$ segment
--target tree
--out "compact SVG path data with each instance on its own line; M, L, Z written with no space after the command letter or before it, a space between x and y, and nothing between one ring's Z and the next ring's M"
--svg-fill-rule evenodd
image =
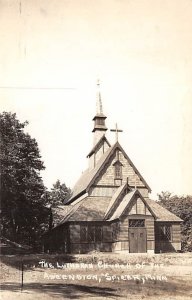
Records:
M61 212L63 206L71 196L71 189L66 186L65 183L61 184L59 179L56 182L51 189L51 191L46 191L43 197L44 197L46 204L46 205L49 209L49 230L51 230L54 224L56 224L63 219L63 216Z
M192 196L182 196L172 195L172 197L170 192L160 192L162 193L158 195L159 199L159 203L173 213L179 217L183 220L183 222L181 226L182 242L182 250L185 251L192 251Z
M70 198L71 194L71 189L66 186L65 183L61 184L60 180L57 180L56 182L51 189L51 191L46 191L47 204L48 204L52 207L56 207L60 205L64 205L69 198Z
M17 118L15 114L4 112L0 115L0 153L1 175L1 216L2 220L1 224L2 230L2 234L14 241L26 243L31 245L36 242L44 228L46 228L48 215L42 199L45 189L40 173L45 168L41 158L37 143L35 139L31 138L29 134L24 132L24 129L28 122L21 123Z

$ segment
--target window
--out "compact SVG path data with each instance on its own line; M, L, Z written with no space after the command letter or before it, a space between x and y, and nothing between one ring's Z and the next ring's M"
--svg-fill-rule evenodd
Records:
M96 226L95 229L95 241L97 242L101 242L102 240L102 227L100 226Z
M115 179L121 179L122 177L122 166L120 162L116 162L114 166L115 170Z
M170 241L171 239L171 230L170 226L165 226L165 233L166 239Z
M96 225L87 225L89 226L82 225L80 228L80 241L83 242L90 242L88 243L97 242L101 242L102 240L102 226Z
M80 226L80 238L81 242L86 242L87 240L87 227L85 226Z
M145 220L143 219L130 219L129 222L129 227L145 227Z
M112 235L113 241L117 240L119 231L119 223L115 223L113 224L112 225Z
M158 227L156 231L157 237L160 240L166 241L170 241L172 240L172 236L171 227L170 225L162 225Z
M95 238L95 227L93 226L88 226L88 242L94 242Z

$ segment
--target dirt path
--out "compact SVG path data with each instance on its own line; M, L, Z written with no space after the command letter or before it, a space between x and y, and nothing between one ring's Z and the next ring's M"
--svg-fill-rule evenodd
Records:
M1 267L1 299L17 299L44 299L48 300L53 299L128 299L138 300L140 299L157 300L161 299L174 300L185 300L192 299L192 254L157 255L151 256L116 256L111 254L99 255L95 255L87 256L80 256L73 258L73 262L70 261L71 265L67 265L68 259L63 258L58 263L58 257L52 256L28 256L23 258L24 270L23 278L25 282L21 290L21 284L22 274L20 268L21 257L3 257Z

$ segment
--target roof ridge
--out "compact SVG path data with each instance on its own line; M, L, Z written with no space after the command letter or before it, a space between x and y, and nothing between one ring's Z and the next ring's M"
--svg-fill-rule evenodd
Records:
M111 198L111 200L105 214L105 218L107 218L113 205L114 205L117 199L127 184L126 182L125 184L123 184L117 188L115 192Z
M109 146L110 148L111 146L111 145L105 135L106 134L103 134L96 144L95 144L91 150L88 154L87 157L91 156L97 148L103 139L104 140L105 140Z

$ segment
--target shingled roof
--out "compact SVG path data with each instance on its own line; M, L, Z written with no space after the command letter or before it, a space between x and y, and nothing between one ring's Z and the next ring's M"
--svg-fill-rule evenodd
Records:
M121 217L124 212L130 205L135 194L139 194L143 201L149 208L156 221L161 222L161 221L178 222L184 221L163 207L153 200L143 198L138 190L133 190L126 194L115 211L112 216L108 220L106 217L111 208L114 204L114 199L110 197L87 197L78 202L74 205L70 205L66 206L66 208L63 213L65 215L60 222L56 227L61 225L67 222L80 221L112 221ZM123 189L124 185L117 190L116 197L120 194Z
M71 209L71 206L69 205L62 205L55 207L51 208L54 222L54 226L58 225L63 219Z
M102 168L110 157L112 156L114 152L117 148L121 150L128 161L150 192L152 190L134 165L123 149L117 141L113 146L108 149L107 150L102 156L93 169L88 169L82 174L80 178L75 185L72 191L72 195L70 199L69 199L67 203L69 203L76 199L78 196L86 192L93 182L97 176L97 175Z
M90 183L103 165L108 157L111 153L115 145L114 146L108 149L107 150L100 159L97 163L94 169L88 169L84 172L83 173L75 185L72 191L72 195L70 199L69 199L67 203L69 203L73 200L77 198L77 196L86 191L86 190Z
M103 220L108 206L112 198L108 197L86 197L76 204L74 205L69 205L70 209L62 220L59 225L63 224L64 223L72 221L101 221Z
M160 205L155 201L150 199L144 198L142 196L138 190L134 190L125 195L125 196L120 203L118 207L110 218L109 221L111 221L120 218L121 214L122 215L126 208L128 208L131 202L131 201L136 193L140 195L140 197L147 206L149 210L150 210L152 214L158 222L164 221L177 222L182 222L183 220L165 208Z
M126 208L130 202L130 201L137 191L138 190L134 190L132 191L125 195L125 196L120 203L118 207L113 214L109 220L114 220L120 217L123 213Z
M145 199L145 200L152 211L156 217L156 221L161 222L161 221L182 222L183 220L174 214L172 213L168 210L160 205L155 201L150 199Z
M107 209L105 214L105 218L107 218L110 213L111 209L115 203L117 199L121 194L123 190L124 190L127 185L128 184L124 184L119 187L117 189L113 195Z

